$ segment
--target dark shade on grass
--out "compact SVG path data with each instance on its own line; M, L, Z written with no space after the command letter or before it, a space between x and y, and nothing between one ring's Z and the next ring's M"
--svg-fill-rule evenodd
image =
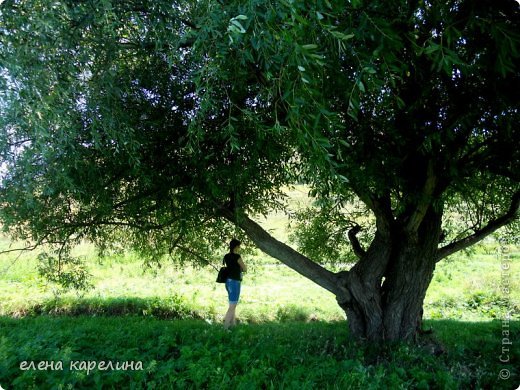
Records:
M517 338L520 327L519 322L509 322L509 329L513 345L509 353L510 363L501 363L502 323L498 321L487 323L465 323L453 321L429 321L425 324L434 328L436 341L430 336L422 339L419 347L402 344L384 345L361 345L350 340L345 322L275 323L240 325L231 332L224 331L220 325L194 320L163 320L134 316L112 317L63 317L38 316L16 319L0 316L0 385L8 389L47 389L71 386L78 389L96 389L145 388L149 389L194 388L274 389L357 388L399 388L436 389L479 388L514 389L519 383ZM62 362L63 370L20 370L21 361L53 361L56 369L58 360ZM100 361L122 364L126 362L142 362L143 370L99 370ZM501 381L498 376L502 369L509 369L510 379ZM431 353L431 347L440 343L444 350L437 356ZM91 362L97 366L89 371L81 368L80 362Z
M55 316L59 315L72 316L84 315L91 316L113 316L130 315L152 317L163 319L204 319L203 315L191 309L180 296L171 296L170 297L154 298L127 297L93 298L60 297L43 301L43 302L21 309L18 308L6 313L13 317L20 317L40 315L50 315Z

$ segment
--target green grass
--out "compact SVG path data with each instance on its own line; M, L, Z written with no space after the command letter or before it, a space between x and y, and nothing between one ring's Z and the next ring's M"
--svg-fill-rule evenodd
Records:
M119 314L122 300L134 306L137 312L153 313L148 309L150 305L161 306L167 314L171 300L179 299L188 304L195 317L218 321L222 318L228 296L223 285L215 283L216 273L212 267L179 269L173 264L165 262L161 269L149 270L145 272L139 259L132 255L123 255L107 257L100 262L89 245L85 244L76 250L84 255L93 277L94 289L85 293L68 292L57 295L53 286L48 286L37 276L35 256L16 261L0 278L0 315L20 316L32 313L77 313L84 309L86 313L108 314L112 311ZM336 302L333 295L288 268L265 257L259 256L248 261L249 271L243 282L240 309L240 317L243 321L253 323L282 319L290 319L291 312L299 319L339 320L346 318ZM0 267L8 262L4 260ZM174 311L169 317L175 317Z
M515 318L520 318L520 262L520 253L517 248L512 247L508 260L497 253L497 246L492 240L488 240L478 247L469 255L459 254L441 262L436 269L425 299L425 317L435 319L447 318L474 321L485 321L503 318L510 310ZM507 264L508 269L502 270L503 264Z
M35 255L26 255L13 263L14 256L0 264L5 271L0 280L0 354L0 384L9 389L84 388L224 388L313 389L402 388L429 389L486 388L511 389L519 382L518 339L519 331L517 262L513 261L508 271L511 294L502 294L500 260L490 246L481 248L470 257L462 255L438 265L425 301L425 328L433 328L434 334L420 339L419 345L358 345L349 338L344 315L330 294L286 267L262 256L249 259L250 271L244 280L241 301L238 310L240 325L230 333L223 331L221 321L227 305L224 286L214 282L216 272L209 267L177 269L174 265L165 263L161 269L144 272L140 260L131 254L106 257L101 262L87 243L76 250L85 257L93 276L94 290L84 293L58 293L37 277ZM109 362L142 361L143 370L128 371L79 369L78 362ZM21 361L62 361L63 370L20 370ZM504 313L511 310L513 317L507 328L512 345L502 344ZM508 347L509 362L500 362L502 347ZM510 377L507 381L499 378L501 370L508 370ZM70 361L77 362L71 371Z
M25 255L13 263L15 257L1 258L0 269L10 268L0 275L0 315L20 316L32 313L79 313L102 314L133 312L141 315L160 315L167 318L203 318L211 321L221 321L226 307L226 292L223 285L215 283L215 270L210 267L178 269L175 265L165 261L161 269L143 270L141 260L130 254L112 256L100 260L94 255L93 248L86 243L77 249L78 254L85 257L95 288L87 292L58 293L53 285L47 286L36 272L36 256ZM425 318L473 321L485 321L502 318L509 309L519 316L520 289L518 276L518 254L514 254L507 274L501 270L501 259L496 254L486 253L486 248L469 257L463 254L441 263L437 267L425 300ZM242 284L241 302L238 313L243 322L254 323L274 320L310 320L336 321L346 318L336 302L334 296L292 270L268 257L260 255L246 260L250 268ZM504 273L508 276L509 295L502 292ZM189 309L182 309L182 316L174 303L181 300ZM490 243L487 251L493 250Z
M131 316L115 317L58 317L38 316L18 319L0 317L0 384L12 388L35 389L58 388L112 389L125 388L162 388L308 389L325 388L336 389L393 389L404 388L429 389L486 388L509 389L520 380L518 369L518 346L510 354L511 360L507 365L499 362L501 324L497 321L486 323L462 323L454 321L427 321L443 341L444 352L438 357L430 353L431 344L426 339L422 346L394 345L362 345L350 340L345 322L241 324L231 332L224 331L222 327L195 320L171 321ZM60 360L63 370L20 370L20 362L52 362L56 369ZM100 361L116 363L133 362L135 368L140 368L136 362L141 362L142 370L99 370ZM508 369L511 376L507 381L497 377L502 369ZM518 336L520 324L512 322L511 331ZM79 362L94 362L90 370Z
M419 345L357 345L349 336L344 312L338 306L333 295L283 265L260 253L245 259L249 269L243 281L241 300L237 311L239 326L230 333L223 331L221 324L227 305L227 296L223 285L215 283L216 271L210 267L181 269L165 260L161 269L143 269L141 260L133 254L112 255L99 259L88 242L76 248L75 255L83 257L92 276L93 289L85 292L62 292L38 277L36 253L0 255L0 385L7 389L104 388L168 389L172 388L303 389L327 388L336 389L378 388L400 389L516 388L520 382L518 355L520 285L518 248L510 248L507 271L500 268L506 260L498 254L497 243L488 239L469 255L459 254L438 264L425 299L425 328L432 328L435 333L420 338ZM72 361L143 361L143 370L134 371L70 370L68 364ZM287 241L286 214L278 213L261 222L280 240ZM21 361L63 361L64 371L20 370ZM297 186L290 195L293 208L307 201L305 192ZM500 362L502 348L507 348L508 362ZM510 377L507 381L499 378L501 370L508 370ZM8 248L9 240L0 238L0 250ZM512 317L505 328L503 319L508 312ZM218 266L221 254L216 254L213 263ZM503 339L512 341L512 345L502 343Z

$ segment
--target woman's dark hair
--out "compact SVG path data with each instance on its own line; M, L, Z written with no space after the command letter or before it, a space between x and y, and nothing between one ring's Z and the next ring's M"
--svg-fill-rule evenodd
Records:
M231 252L233 252L234 248L240 245L241 243L240 241L236 239L232 239L229 245L230 251Z

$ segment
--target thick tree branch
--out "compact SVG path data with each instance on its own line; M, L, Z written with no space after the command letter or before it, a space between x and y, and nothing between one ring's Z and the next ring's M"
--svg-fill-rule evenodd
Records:
M427 212L430 206L435 189L438 181L433 168L433 163L431 159L428 162L426 179L423 188L420 198L416 207L409 219L406 225L406 231L411 232L417 232L417 231Z
M374 194L361 188L361 186L352 184L353 191L359 198L374 214L376 218L376 225L381 234L386 235L390 235L390 229L394 219L392 214L390 193L388 192L378 197Z
M359 241L356 236L359 231L360 233L361 227L357 225L348 231L348 237L351 243L354 252L359 259L363 259L366 254L366 252L362 247Z
M376 225L379 232L384 236L390 235L391 225L393 224L394 218L392 213L390 192L386 191L382 196L373 200L374 209L376 218Z
M500 217L490 221L487 225L470 236L457 241L438 249L436 257L436 261L439 261L448 256L456 252L471 246L480 241L493 232L511 222L517 217L520 206L520 191L517 191L513 196L509 209L505 214Z
M267 254L279 260L286 265L307 278L313 281L322 287L336 295L341 295L345 292L337 286L337 276L333 273L299 253L287 245L277 240L267 232L257 223L244 214L237 215L228 209L221 209L221 215L234 224L238 225L258 247L260 249Z

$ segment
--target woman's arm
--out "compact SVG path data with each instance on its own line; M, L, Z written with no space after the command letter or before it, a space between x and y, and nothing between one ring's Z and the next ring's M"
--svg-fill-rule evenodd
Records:
M243 272L247 272L247 268L243 261L241 257L237 261L241 268Z

